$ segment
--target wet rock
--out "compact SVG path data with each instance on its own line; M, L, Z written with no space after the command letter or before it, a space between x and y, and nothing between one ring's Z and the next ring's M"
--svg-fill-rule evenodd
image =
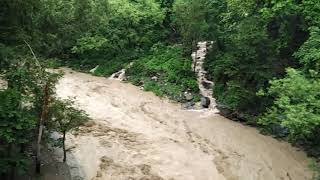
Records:
M119 77L121 74L121 72L118 72L114 74L113 78L119 78Z
M277 124L273 124L272 126L271 124L271 129L273 133L277 135L279 137L284 137L288 135L289 133L289 129L287 127Z
M153 76L152 78L151 76L151 80L156 81L158 81L158 77L157 76Z
M237 116L237 118L241 121L246 121L247 117L246 114L242 113L238 113Z
M219 104L215 107L217 107L217 109L219 109L220 114L226 117L230 117L232 113L232 110L226 106L221 104Z
M142 86L144 86L144 81L142 80L140 80L137 85L140 86L144 87Z
M205 108L208 108L210 104L210 99L207 97L201 97L201 106Z
M8 85L7 81L3 80L0 78L0 90L4 90L8 88Z
M116 79L122 81L125 77L125 69L121 69L121 70L117 72L112 74L110 77L110 79Z
M195 103L191 101L191 102L184 103L183 105L183 109L193 109L193 107L195 104Z
M193 99L193 95L192 94L188 92L184 92L184 96L187 101L189 101Z
M203 81L200 83L204 86L203 87L207 89L211 89L212 85L212 82L208 81L204 81L202 78Z

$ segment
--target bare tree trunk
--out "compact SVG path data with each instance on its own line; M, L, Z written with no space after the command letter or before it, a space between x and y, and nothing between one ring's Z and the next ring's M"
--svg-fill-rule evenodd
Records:
M64 154L63 158L63 162L66 162L66 152L65 143L66 131L63 131L63 156Z
M23 144L20 144L20 153L24 153L26 148L26 144L25 143L21 143Z
M36 173L40 173L41 159L41 143L44 126L44 121L47 117L48 112L49 98L49 90L48 83L45 85L44 92L43 102L41 116L39 122L39 128L37 141L36 150Z

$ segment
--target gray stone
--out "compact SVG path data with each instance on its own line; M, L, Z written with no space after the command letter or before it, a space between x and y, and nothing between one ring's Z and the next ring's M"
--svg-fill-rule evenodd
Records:
M3 80L0 78L0 90L4 90L8 88L8 85L7 81Z
M233 113L232 112L230 108L226 106L221 104L217 104L217 108L219 109L221 115L225 116L226 117L231 117L229 116Z
M210 104L210 99L207 97L201 97L201 106L205 108L208 108Z
M184 96L187 101L189 101L193 99L193 95L192 94L188 92L184 92Z
M151 80L156 81L158 81L158 77L157 76L153 76L152 78L151 76Z
M202 84L204 88L209 89L213 88L212 87L212 82L208 81L203 81L205 80L201 81L201 85Z
M183 109L192 109L195 104L195 103L191 101L191 102L184 103L183 105Z

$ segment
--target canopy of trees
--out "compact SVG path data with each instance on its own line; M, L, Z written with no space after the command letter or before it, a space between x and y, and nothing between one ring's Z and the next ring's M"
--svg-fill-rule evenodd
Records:
M8 88L0 91L0 173L5 179L15 170L23 170L28 158L23 149L36 136L35 129L39 129L44 103L45 86L49 86L50 101L58 101L47 107L65 110L66 114L56 111L55 117L48 112L46 119L54 118L52 128L63 133L80 125L86 118L82 111L72 110L70 103L54 99L54 85L58 76L46 72L42 66L46 65L55 66L63 65L86 71L100 64L96 75L109 75L125 66L132 61L136 62L128 71L131 82L138 84L143 81L148 89L159 95L166 95L178 101L183 91L190 91L196 95L198 91L194 74L189 68L191 63L190 52L196 48L196 43L201 40L214 41L214 45L207 57L205 65L209 78L214 81L214 96L221 106L232 111L230 116L260 127L266 132L287 138L293 143L305 146L315 156L320 156L320 13L320 4L317 0L192 0L24 0L2 0L0 6L0 76L8 82ZM155 75L160 79L156 83L149 80ZM78 122L63 121L75 118L81 120Z

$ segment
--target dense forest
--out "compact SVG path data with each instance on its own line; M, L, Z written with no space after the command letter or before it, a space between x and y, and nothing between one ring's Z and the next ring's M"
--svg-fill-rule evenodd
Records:
M162 0L2 0L0 4L0 77L9 84L0 91L0 179L11 179L18 172L23 173L34 159L29 150L32 146L38 163L40 156L40 145L50 143L46 138L51 132L58 131L65 135L70 130L76 128L90 118L82 111L73 108L73 100L67 101L55 98L55 84L62 75L49 72L45 69L67 66L77 70L87 72L98 65L95 76L107 76L127 66L128 81L136 85L144 83L145 90L151 91L160 96L166 96L173 100L181 102L187 101L180 95L186 91L192 93L195 101L199 101L199 91L195 75L191 68L192 61L190 55L200 41L213 41L213 46L206 58L205 67L209 74L209 78L214 82L213 93L220 107L228 111L225 115L260 128L263 133L271 134L287 140L297 146L302 147L314 157L320 157L320 4L318 0ZM158 81L151 81L157 75Z

